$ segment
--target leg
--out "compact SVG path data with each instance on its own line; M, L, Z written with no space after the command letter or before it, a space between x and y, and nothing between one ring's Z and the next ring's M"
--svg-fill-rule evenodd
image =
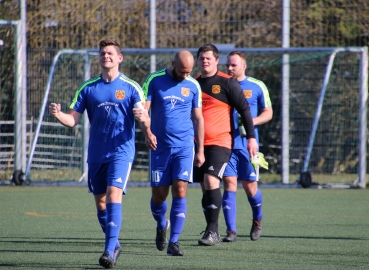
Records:
M248 200L252 209L253 217L253 222L252 227L250 233L250 239L254 241L255 241L260 238L262 227L262 194L258 188L257 183L256 181L242 181L242 184L248 198Z
M151 210L153 217L157 223L156 236L156 246L159 251L163 251L165 249L167 242L166 233L168 228L170 224L169 219L168 221L166 217L167 207L167 203L166 199L168 195L169 191L169 186L152 186L152 196L150 204Z
M215 245L220 244L220 237L218 231L218 223L219 215L222 204L222 197L220 189L220 182L222 178L231 154L231 149L226 148L217 146L207 146L205 149L205 164L203 165L204 169L204 180L205 194L203 198L203 207L205 210L205 216L207 221L207 225L204 236L197 242L201 245Z
M169 245L168 246L167 255L172 256L183 256L184 252L179 248L178 240L181 233L183 229L186 217L186 194L188 185L188 181L176 180L172 182L172 194L173 198L172 201L172 205L170 215L170 221L171 225Z
M222 204L223 212L227 228L227 237L223 238L223 242L232 242L236 241L236 203L237 181L237 176L227 176L223 178L224 190Z
M205 188L206 190L204 198L205 214L207 221L207 225L204 236L198 241L199 245L216 245L220 244L220 237L218 231L218 220L222 202L222 198L220 188L219 189L220 183L220 179L214 176L209 174L205 174L204 179Z
M175 180L172 184L172 194L173 198L170 216L171 227L170 238L170 243L178 242L178 239L182 231L185 222L186 212L186 194L187 190L188 182L179 180Z

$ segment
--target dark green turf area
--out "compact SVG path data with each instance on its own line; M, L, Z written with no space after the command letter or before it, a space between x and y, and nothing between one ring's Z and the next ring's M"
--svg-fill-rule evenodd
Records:
M129 187L128 194L123 199L123 220L120 238L123 250L115 269L369 269L369 189L261 189L263 194L263 231L262 238L254 243L248 236L251 224L251 212L247 199L242 190L237 193L238 213L237 217L238 241L234 243L223 243L218 246L208 247L198 246L197 242L206 226L200 204L201 192L198 188L188 189L188 204L187 217L184 230L180 238L180 244L185 253L185 257L167 257L165 251L159 252L155 246L155 224L149 208L150 189ZM97 221L92 194L87 194L87 189L79 187L42 187L24 186L20 187L0 186L0 269L103 269L97 264L104 247L104 236ZM222 212L219 223L221 236L225 237L225 225Z

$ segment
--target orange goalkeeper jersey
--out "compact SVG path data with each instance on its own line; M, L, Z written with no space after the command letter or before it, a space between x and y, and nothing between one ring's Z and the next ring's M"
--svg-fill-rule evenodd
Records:
M205 130L204 145L215 145L232 149L232 139L231 132L232 128L231 113L231 109L234 107L240 114L247 133L247 138L255 138L253 123L249 105L243 94L242 90L237 81L230 76L222 72L218 71L215 75L211 77L201 78L200 76L196 77L202 89L202 111L204 119L204 128Z

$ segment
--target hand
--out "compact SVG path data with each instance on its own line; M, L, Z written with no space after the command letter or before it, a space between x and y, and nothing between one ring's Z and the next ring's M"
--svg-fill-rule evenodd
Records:
M157 146L157 142L156 137L153 133L150 132L146 137L145 135L145 143L148 148L152 150L156 150Z
M140 122L146 122L149 117L148 112L146 109L142 108L133 108L133 113L136 120Z
M258 144L255 138L252 138L248 139L248 142L247 149L250 155L250 157L253 157L258 151Z
M205 161L204 153L196 153L194 160L194 165L197 167L201 167Z
M61 111L61 105L59 104L54 103L50 103L49 108L49 112L52 116L57 117L58 115Z

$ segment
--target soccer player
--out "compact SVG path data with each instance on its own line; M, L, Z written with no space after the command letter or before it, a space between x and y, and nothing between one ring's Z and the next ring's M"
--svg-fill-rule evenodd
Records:
M150 130L150 118L143 106L144 96L142 89L136 82L119 72L119 65L123 60L119 43L114 40L106 39L99 42L100 50L99 64L102 70L100 75L85 82L78 88L71 104L69 113L62 113L60 104L53 103L49 104L49 113L53 116L63 125L67 127L75 127L86 109L91 126L88 153L88 186L89 192L93 193L97 210L97 217L105 236L105 246L103 254L99 259L99 264L106 268L113 268L116 264L122 249L118 239L122 221L122 195L125 191L135 153L135 119L139 121L141 127L148 138L153 136Z
M232 145L231 126L231 110L234 106L239 113L247 133L248 142L247 147L250 154L252 155L256 154L258 147L255 137L253 123L248 104L237 81L230 76L222 72L218 71L219 55L218 49L212 44L205 44L198 49L197 56L197 60L201 75L197 79L201 87L203 95L203 102L202 111L204 119L204 128L205 132L204 145L205 162L201 168L194 168L194 178L196 182L200 182L203 192L202 205L207 225L203 237L198 241L199 245L204 245L208 246L220 244L221 240L218 231L218 223L219 215L222 203L222 197L220 189L220 182L222 179L225 168L230 158Z
M233 242L237 240L236 229L236 204L237 176L241 181L251 207L253 215L253 219L250 234L250 239L254 241L260 238L262 227L262 194L258 188L255 170L250 161L250 156L245 147L247 144L247 138L240 134L238 119L238 113L233 111L234 120L233 123L234 128L233 133L234 143L230 160L225 170L223 179L224 189L222 206L227 228L227 236L223 238L223 242ZM253 121L256 139L259 143L258 132L258 126L271 120L273 115L272 106L268 90L264 83L261 81L246 75L245 73L247 66L245 54L238 51L232 51L227 58L227 73L237 80L243 90L244 96L250 105L250 109Z
M193 166L201 166L204 161L203 145L204 129L204 122L201 109L202 95L198 82L190 76L194 63L194 57L189 51L183 50L176 54L172 63L172 67L155 72L149 75L143 86L143 90L147 99L145 106L147 110L151 109L151 129L157 141L147 140L147 144L151 151L151 179L152 195L150 203L153 217L157 223L156 236L156 246L159 251L164 250L167 244L166 232L170 224L170 237L166 255L173 256L183 256L184 252L179 247L178 240L184 226L186 215L186 195L188 184L192 182ZM166 217L167 207L167 197L171 186L172 202L169 221ZM197 152L194 151L194 136L197 142Z

